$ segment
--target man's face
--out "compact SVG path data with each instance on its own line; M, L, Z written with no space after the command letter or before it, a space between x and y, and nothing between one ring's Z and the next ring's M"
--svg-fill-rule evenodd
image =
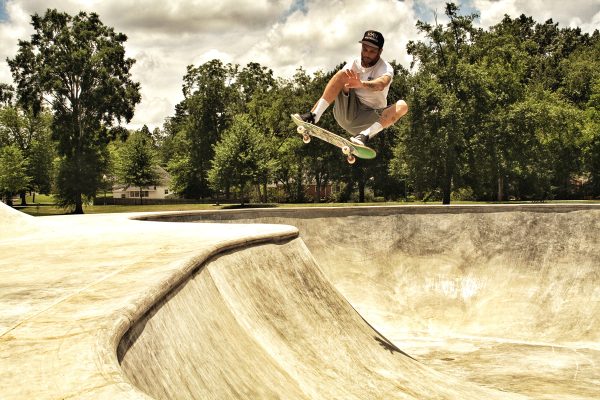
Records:
M362 66L367 68L372 66L376 64L379 60L382 49L379 49L375 47L364 44L362 44L361 57L361 62Z

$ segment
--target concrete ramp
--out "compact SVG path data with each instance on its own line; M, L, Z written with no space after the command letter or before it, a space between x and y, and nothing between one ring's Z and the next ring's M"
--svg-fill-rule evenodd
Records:
M131 382L155 399L466 399L474 398L509 399L520 397L476 386L436 372L407 355L370 327L326 279L302 241L296 238L292 242L253 247L223 255L211 261L190 279L158 304L129 331L121 343L118 354L123 369Z
M154 220L199 222L216 221L283 223L297 226L302 238L285 244L249 248L214 259L176 292L156 305L126 336L119 349L124 371L133 383L155 398L466 399L496 398L567 399L598 399L600 391L600 213L598 207L541 205L509 207L401 207L285 210L174 214L149 218Z
M8 238L28 232L31 229L35 229L34 217L28 215L18 211L0 201L0 240Z

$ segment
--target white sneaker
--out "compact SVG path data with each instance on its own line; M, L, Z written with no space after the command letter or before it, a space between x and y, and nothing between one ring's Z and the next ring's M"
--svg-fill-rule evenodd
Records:
M363 146L365 146L368 141L368 136L367 136L363 134L359 134L349 140L354 143Z

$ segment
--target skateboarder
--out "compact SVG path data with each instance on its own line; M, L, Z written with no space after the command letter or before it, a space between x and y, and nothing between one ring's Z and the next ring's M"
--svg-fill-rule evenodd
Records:
M393 73L393 67L381 58L384 42L384 36L379 32L370 30L365 32L363 39L358 42L362 44L361 55L348 62L344 67L333 76L326 86L322 95L310 112L300 115L301 120L316 124L330 104L335 102L333 111L334 117L340 126L354 136L350 140L356 144L365 145L373 137L382 130L396 123L409 110L405 100L398 100L395 104L388 107L387 102L387 95L392 81Z

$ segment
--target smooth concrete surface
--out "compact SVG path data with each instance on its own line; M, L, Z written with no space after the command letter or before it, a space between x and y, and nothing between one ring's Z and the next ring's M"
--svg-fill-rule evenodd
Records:
M123 335L149 308L185 279L207 259L224 250L256 243L284 240L297 236L297 229L287 226L212 224L208 227L196 224L147 222L131 220L134 215L113 214L33 218L16 212L0 202L0 399L148 399L147 395L128 382L117 361L117 346Z
M153 398L160 399L487 399L519 399L523 397L484 388L437 372L407 355L371 328L326 279L300 238L290 243L255 247L220 256L160 303L126 335L119 350L119 359L128 378Z
M285 209L153 215L94 215L32 218L0 205L0 399L280 398L285 399L592 399L600 397L600 288L600 206L388 207L289 210Z
M130 380L155 398L479 398L600 399L600 208L596 206L531 205L527 206L397 207L337 209L251 210L210 213L189 213L149 218L163 221L284 223L299 227L300 238L284 245L245 249L210 261L206 267L159 304L125 337L119 351L121 363ZM194 343L194 352L180 343ZM195 342L196 334L207 340Z

